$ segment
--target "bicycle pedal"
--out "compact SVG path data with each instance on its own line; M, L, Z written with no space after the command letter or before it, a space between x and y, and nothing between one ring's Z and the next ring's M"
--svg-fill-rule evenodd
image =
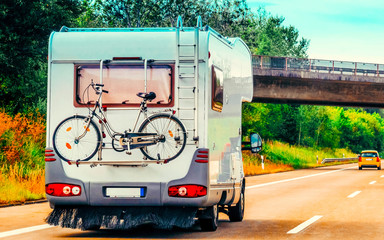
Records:
M132 153L133 152L127 151L126 150L126 154L131 155Z

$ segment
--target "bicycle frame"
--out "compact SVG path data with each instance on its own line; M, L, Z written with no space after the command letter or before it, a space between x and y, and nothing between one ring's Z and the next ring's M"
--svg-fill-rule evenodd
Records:
M104 127L105 127L109 136L113 139L117 141L120 141L113 136L118 135L124 135L124 133L122 133L115 131L109 123L105 114L100 104L100 100L102 93L100 90L99 95L100 95L93 108L88 116L89 120L92 120L95 116L98 120L99 118L99 123ZM147 118L147 107L146 100L143 100L140 105L138 114L132 131L131 129L130 132L135 132L136 127L142 113L144 114L144 118ZM80 140L83 136L84 137L90 124L90 121L89 121L83 134L76 139ZM97 114L97 110L99 110L100 115Z
M99 84L95 84L92 82L90 85L95 91L99 96L95 103L93 108L87 117L88 121L84 131L80 136L75 139L75 141L78 141L86 135L88 129L93 117L96 117L101 125L101 130L104 138L105 137L104 128L113 141L119 142L123 149L122 151L127 150L129 155L132 148L133 149L143 147L155 144L163 139L159 132L153 133L141 133L135 132L139 120L142 113L144 114L144 119L149 119L147 113L147 99L143 99L140 105L138 115L137 115L133 129L122 133L115 131L109 123L100 102L101 97L103 93L108 91L102 90L103 85ZM171 108L168 111L174 112ZM116 138L116 136L120 136L120 139ZM120 151L113 147L116 151ZM171 119L172 114L170 114ZM148 120L150 123L152 121ZM99 115L97 112L98 109ZM94 86L96 85L96 89Z

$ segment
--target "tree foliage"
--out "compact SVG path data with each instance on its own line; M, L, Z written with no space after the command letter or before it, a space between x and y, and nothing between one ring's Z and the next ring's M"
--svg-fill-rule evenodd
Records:
M46 95L47 49L49 34L54 30L58 30L62 25L71 24L73 19L81 12L80 3L75 0L5 0L0 2L0 99L0 105L8 111L13 112L22 111L31 107L33 108L45 101Z
M152 0L143 0L139 1L127 0L85 0L84 5L89 10L78 19L82 26L117 27L168 27L177 25L177 17L181 16L184 22L183 26L196 26L197 17L201 15L203 23L208 25L224 36L233 37L241 37L247 44L254 54L276 56L305 57L309 44L309 40L303 38L299 39L299 33L297 29L292 26L283 26L284 18L271 15L263 9L260 9L256 12L252 12L245 0L202 0L198 1L188 0L166 0L162 1Z
M362 109L356 108L348 108L321 106L299 105L283 105L256 103L252 103L243 105L243 129L244 135L248 135L252 132L258 132L266 139L283 141L294 145L322 147L323 148L348 148L357 153L358 152L365 149L374 149L384 153L384 120L379 114L375 112L371 114Z

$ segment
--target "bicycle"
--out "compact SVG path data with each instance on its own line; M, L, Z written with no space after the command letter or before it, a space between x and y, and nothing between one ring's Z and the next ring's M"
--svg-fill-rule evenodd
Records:
M106 129L108 134L112 140L112 147L115 151L120 152L126 151L127 154L131 155L131 150L139 148L145 157L143 159L158 160L164 160L164 164L179 156L185 147L186 143L187 133L183 125L179 119L174 116L175 111L171 109L167 109L160 113L156 113L148 116L147 101L151 101L156 98L156 94L153 92L146 93L142 92L137 93L137 96L143 99L140 104L139 111L134 125L133 130L127 130L122 133L113 130L107 119L100 103L102 94L104 93L108 94L108 91L103 89L104 84L96 84L92 81L84 91L83 96L85 96L85 92L89 93L89 88L92 87L98 97L92 109L88 106L89 112L89 116L75 115L67 118L60 122L56 128L53 135L53 146L55 151L60 158L68 162L75 161L87 161L94 157L97 152L99 153L99 160L101 160L101 151L104 144L102 139L106 137L103 130ZM144 114L144 119L136 133L135 130L141 114ZM99 128L93 120L94 116L98 119L101 127ZM87 104L93 103L88 100ZM102 136L99 129L101 128L102 132Z

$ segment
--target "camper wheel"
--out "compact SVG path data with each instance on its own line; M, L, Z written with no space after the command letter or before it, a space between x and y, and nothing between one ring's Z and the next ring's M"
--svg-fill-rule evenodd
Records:
M219 214L218 205L214 205L211 207L207 208L199 219L200 223L200 226L203 231L214 231L217 229L218 225L218 216Z
M239 202L233 207L229 207L228 211L228 215L231 222L235 222L242 221L244 216L245 202L245 185L243 181L240 197Z

